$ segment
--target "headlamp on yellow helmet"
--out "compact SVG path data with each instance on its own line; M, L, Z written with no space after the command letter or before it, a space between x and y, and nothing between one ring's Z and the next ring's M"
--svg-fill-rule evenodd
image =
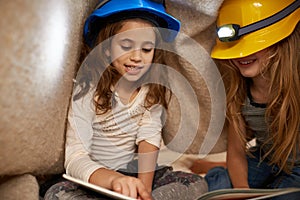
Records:
M246 26L245 27L241 27L237 24L229 24L223 25L220 27L218 27L217 34L219 40L223 42L227 42L237 40L242 36L244 35L269 26L279 21L287 16L296 10L300 5L300 0L297 0L291 4L290 5L279 12L267 18Z
M213 49L211 54L212 58L225 59L237 58L246 56L268 47L286 37L293 31L300 18L300 0L271 1L269 0L225 0L220 10L220 11L217 23L217 36L218 38L216 44Z

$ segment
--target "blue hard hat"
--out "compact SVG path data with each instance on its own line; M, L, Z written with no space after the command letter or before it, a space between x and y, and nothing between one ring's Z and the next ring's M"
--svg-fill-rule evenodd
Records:
M162 34L163 40L167 42L172 42L175 38L180 29L180 21L170 15L166 13L165 9L164 0L100 0L99 4L93 12L87 19L84 26L84 38L86 42L90 47L94 46L95 41L98 34L100 30L106 23L110 23L126 19L133 18L142 18L150 21L158 27L168 29L169 31L164 30Z

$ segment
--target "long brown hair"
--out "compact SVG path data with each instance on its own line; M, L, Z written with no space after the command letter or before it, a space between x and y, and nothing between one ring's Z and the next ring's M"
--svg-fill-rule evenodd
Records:
M273 142L270 150L264 155L263 159L270 155L270 164L275 164L279 166L282 171L289 172L294 165L295 160L300 147L300 114L299 116L300 107L300 24L298 24L293 33L288 37L270 47L269 46L270 53L267 59L266 65L261 73L267 73L270 78L269 99L266 110L265 119L268 125L268 129L270 133L270 138L265 143ZM223 78L227 95L227 121L236 131L243 142L246 143L248 139L246 133L243 132L239 124L245 124L241 113L241 109L244 104L247 93L247 78L242 77L238 69L231 60L216 60ZM287 162L289 157L293 157L292 162Z
M106 56L105 51L109 49L110 43L110 38L117 34L117 33L122 27L125 20L120 21L108 24L101 29L98 35L96 45L101 44L94 53L96 58L92 63L92 65L86 63L84 76L89 78L82 79L80 84L82 89L75 98L77 99L86 94L93 84L96 83L96 90L94 96L96 111L97 114L103 114L112 109L114 98L112 89L121 77L121 76L118 72L111 64L108 56ZM144 104L146 108L150 108L153 104L162 104L167 110L170 99L170 91L167 90L168 84L166 81L163 85L157 83L161 80L167 81L167 71L163 68L159 67L159 64L162 64L162 55L164 51L158 48L162 40L159 32L157 28L153 27L156 37L156 49L155 49L153 62L149 70L139 81L147 81L151 76L151 81L147 84L149 88ZM87 45L86 48L85 55L93 51Z

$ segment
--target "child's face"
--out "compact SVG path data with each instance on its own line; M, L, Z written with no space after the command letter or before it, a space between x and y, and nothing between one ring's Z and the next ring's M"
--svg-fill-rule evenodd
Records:
M112 61L112 65L117 69L119 73L123 76L129 81L136 81L142 77L149 69L153 60L155 44L156 39L156 35L152 24L144 20L139 20L133 19L131 20L127 20L123 23L123 27L118 32L112 39L111 44L111 50L109 53Z
M265 60L268 49L265 49L260 51L245 57L234 59L232 59L232 60L235 65L239 70L243 77L254 78L260 75L263 70L262 70L264 67L263 63L265 63Z

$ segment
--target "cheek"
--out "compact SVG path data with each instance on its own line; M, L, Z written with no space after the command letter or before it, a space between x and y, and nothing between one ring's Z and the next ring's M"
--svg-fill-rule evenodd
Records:
M119 48L115 48L112 52L111 50L111 61L120 62L118 63L127 62L130 58L131 53L127 51L125 51Z
M124 56L124 52L123 52L119 49L117 48L115 48L111 50L111 56L110 54L111 58L112 61L117 60Z
M110 45L110 55L111 61L113 61L117 59L118 59L123 56L125 52L124 51L120 46L120 45L117 44L114 39L113 39Z
M154 52L150 52L152 53L148 53L144 55L144 62L147 63L152 63L154 58Z

